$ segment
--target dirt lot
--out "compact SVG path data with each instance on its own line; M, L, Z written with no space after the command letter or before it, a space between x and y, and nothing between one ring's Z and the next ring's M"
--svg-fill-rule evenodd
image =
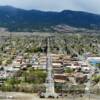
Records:
M69 95L67 97L63 97L56 99L46 99L48 98L44 99L40 98L35 94L22 93L10 92L6 92L4 93L0 92L0 97L2 96L4 98L0 98L0 99L1 100L100 100L100 96L90 94L92 95L88 96L84 95L83 97L77 96L73 95L75 96Z

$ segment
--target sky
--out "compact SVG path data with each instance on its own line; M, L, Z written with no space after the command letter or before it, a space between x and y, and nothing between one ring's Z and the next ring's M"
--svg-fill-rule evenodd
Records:
M55 11L70 10L83 11L90 12L98 14L100 14L100 0L0 0L0 5L10 5L18 8L29 9L27 10L33 9L47 11Z

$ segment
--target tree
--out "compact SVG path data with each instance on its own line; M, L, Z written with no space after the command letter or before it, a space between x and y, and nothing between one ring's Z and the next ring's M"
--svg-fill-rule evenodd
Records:
M100 70L100 63L99 63L97 64L96 65Z

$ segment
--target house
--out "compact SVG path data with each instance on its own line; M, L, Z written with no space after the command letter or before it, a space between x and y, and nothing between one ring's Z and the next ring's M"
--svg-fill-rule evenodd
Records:
M57 83L65 83L67 79L66 75L64 74L54 74L54 81Z
M72 62L74 61L72 61L68 62L68 63L64 65L64 67L73 69L77 69L81 68L81 65L76 61Z
M46 64L34 64L33 63L32 68L37 69L41 69L46 70Z
M81 66L81 70L84 72L89 72L90 70L90 68L88 64L84 61L80 61L79 63Z

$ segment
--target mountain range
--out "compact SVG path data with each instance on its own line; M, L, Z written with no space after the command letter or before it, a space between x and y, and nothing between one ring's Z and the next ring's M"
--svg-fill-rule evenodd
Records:
M4 27L5 28L9 31L31 31L29 32L34 31L54 31L55 27L60 26L58 25L63 26L65 26L77 28L79 28L94 29L99 30L100 28L100 15L98 15L90 13L80 11L76 11L66 10L59 12L53 12L47 11L49 12L44 11L34 10L27 10L16 8L9 6L0 6L0 27Z

